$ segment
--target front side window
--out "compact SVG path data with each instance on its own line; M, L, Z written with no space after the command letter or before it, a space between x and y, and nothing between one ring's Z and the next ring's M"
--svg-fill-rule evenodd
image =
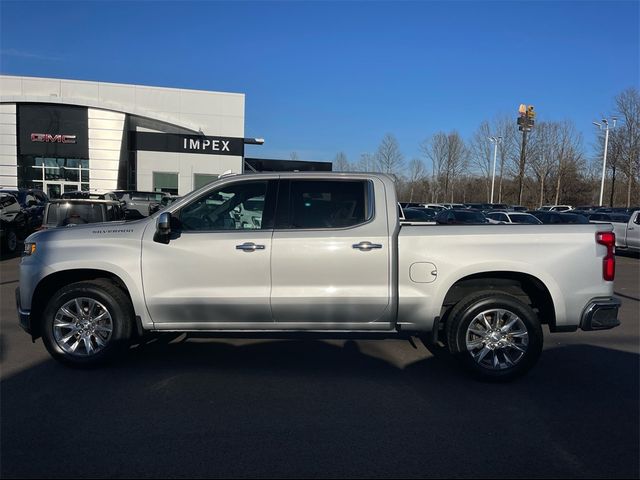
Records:
M267 193L268 181L256 181L230 184L214 190L200 197L182 209L179 214L182 230L187 231L237 230L252 230L269 228L263 222L263 216L265 212L265 200Z
M288 218L280 228L308 229L343 228L350 227L364 223L373 217L373 211L368 201L370 197L369 188L370 182L365 180L351 181L309 180L291 180L288 207L289 212Z

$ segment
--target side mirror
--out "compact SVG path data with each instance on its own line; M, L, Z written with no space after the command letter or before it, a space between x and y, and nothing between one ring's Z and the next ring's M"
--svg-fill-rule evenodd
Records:
M159 243L163 243L168 244L170 240L171 230L171 213L167 212L163 212L158 216L156 224L156 232L154 236L154 241Z

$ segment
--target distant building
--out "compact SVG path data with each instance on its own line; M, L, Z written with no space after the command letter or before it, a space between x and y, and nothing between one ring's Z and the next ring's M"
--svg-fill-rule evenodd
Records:
M241 173L244 169L244 119L245 95L241 94L71 80L0 75L0 187L28 187L42 189L54 199L65 191L131 189L166 192L183 195L213 180L226 171ZM331 163L251 159L249 171L331 170Z

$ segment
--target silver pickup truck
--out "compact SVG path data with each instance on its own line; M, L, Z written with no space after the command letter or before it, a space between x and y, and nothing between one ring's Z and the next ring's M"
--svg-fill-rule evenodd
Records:
M214 336L354 338L417 338L448 351L471 371L487 379L506 380L522 374L532 367L542 351L544 324L553 332L606 329L617 326L618 301L613 295L615 237L611 225L401 225L393 179L383 174L284 173L227 176L188 195L152 217L132 222L114 222L38 232L26 240L16 297L21 326L35 338L42 337L50 355L68 364L87 365L102 362L149 332L193 332ZM252 221L241 221L245 211L251 211Z

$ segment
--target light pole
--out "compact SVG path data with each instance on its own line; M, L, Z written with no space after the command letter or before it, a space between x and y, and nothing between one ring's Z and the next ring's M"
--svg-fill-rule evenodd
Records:
M502 136L498 137L489 137L489 139L494 145L494 155L493 162L492 177L491 192L491 196L490 203L493 204L494 198L495 175L496 170L496 166L497 152L498 145L502 140Z
M607 119L602 119L602 123L596 122L591 122L601 130L605 124L605 141L603 159L603 163L600 194L599 202L599 206L603 206L603 196L605 179L607 154L609 133L609 123ZM618 117L612 117L613 125L614 129Z

